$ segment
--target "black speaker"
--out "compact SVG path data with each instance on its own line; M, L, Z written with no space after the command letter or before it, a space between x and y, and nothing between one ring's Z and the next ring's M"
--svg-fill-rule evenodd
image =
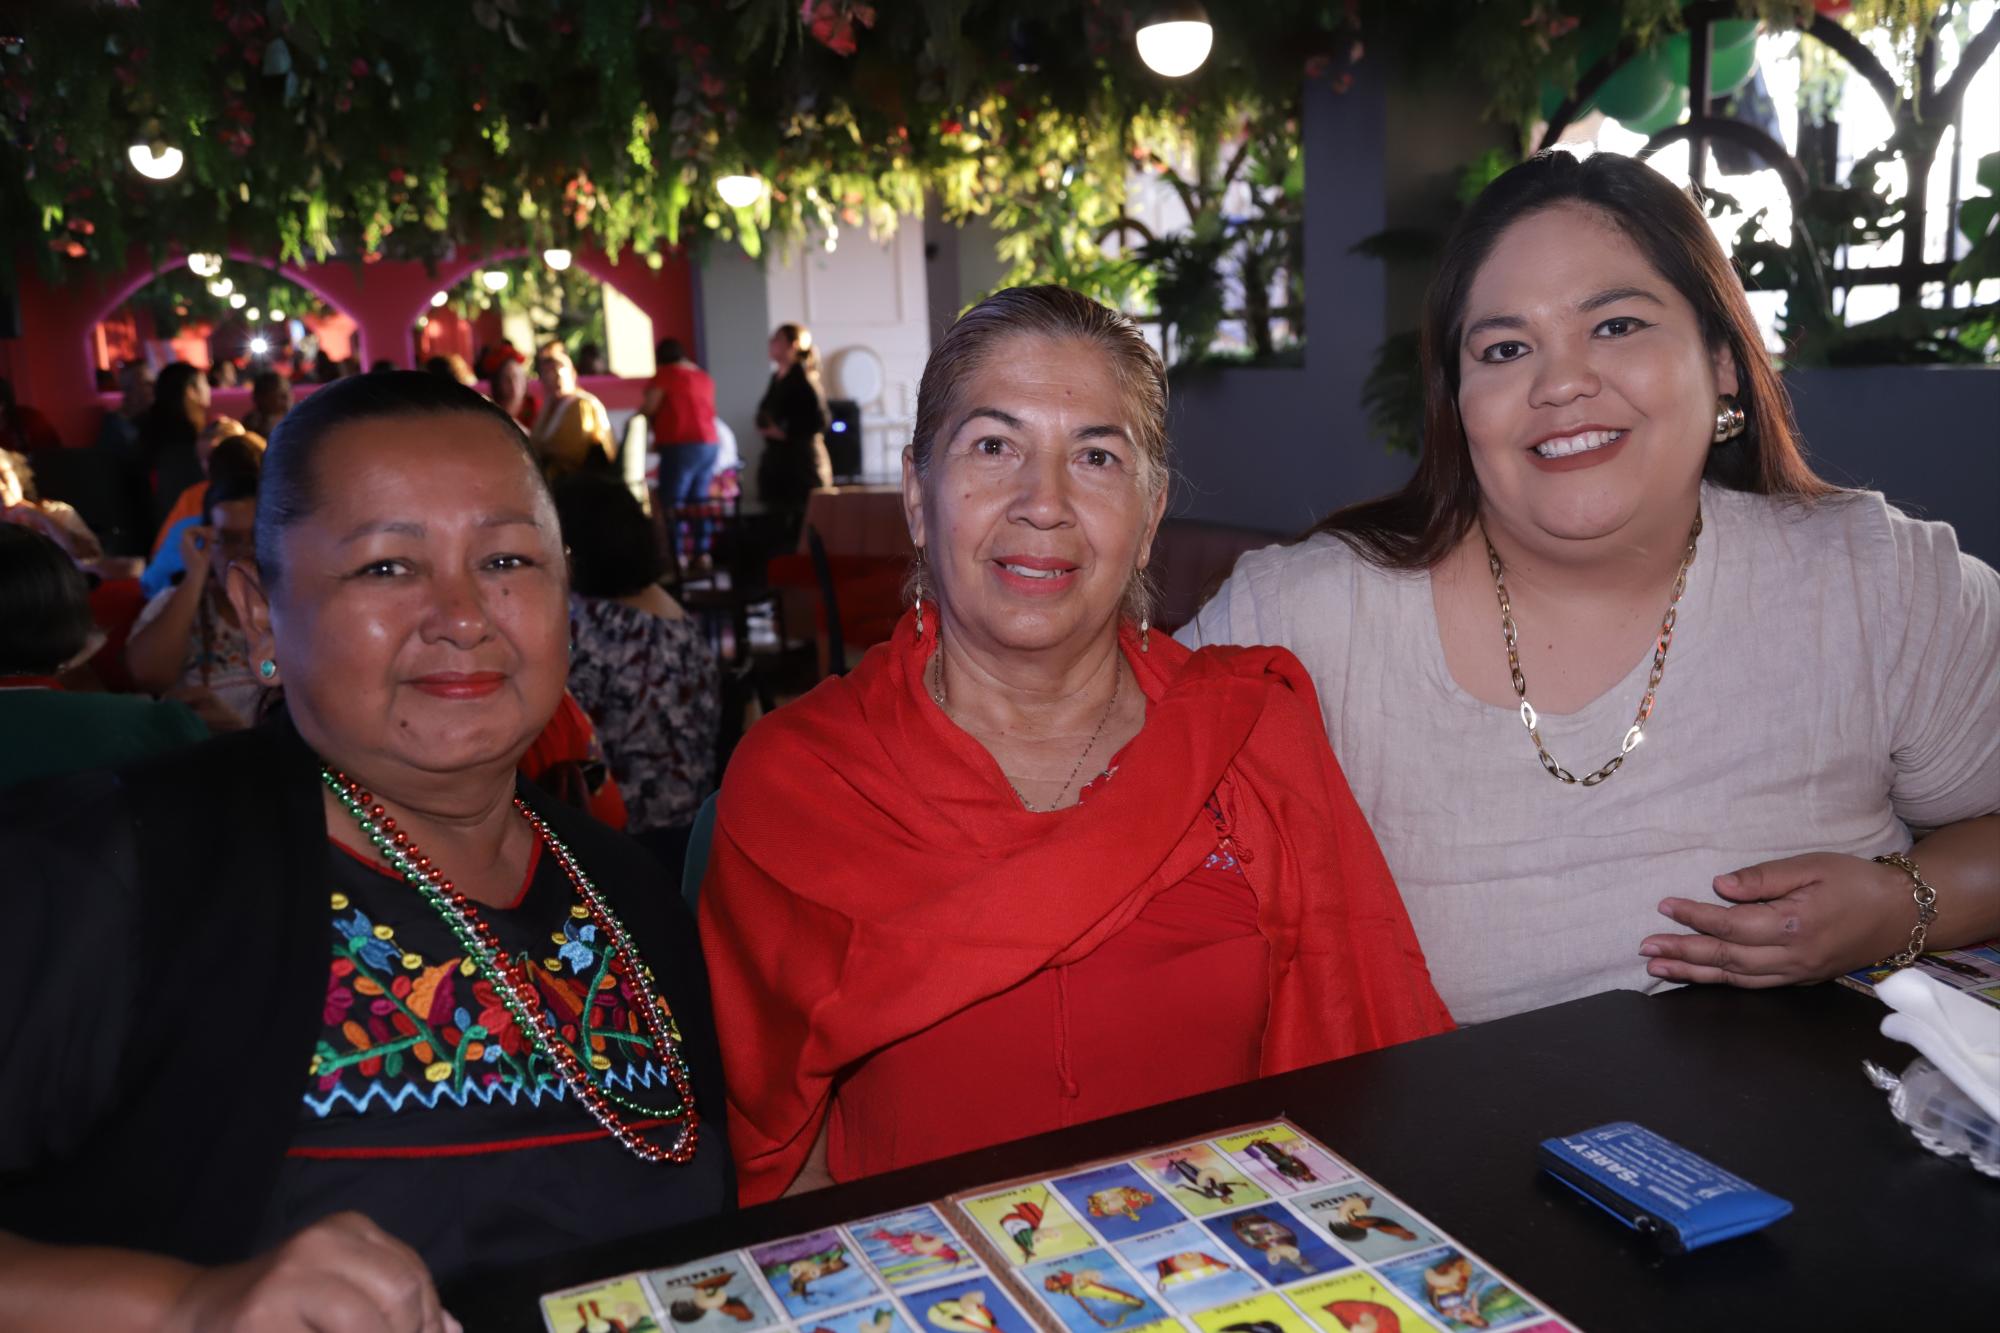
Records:
M851 400L841 399L828 401L830 421L825 438L834 478L838 481L858 479L862 473L861 415L859 405Z

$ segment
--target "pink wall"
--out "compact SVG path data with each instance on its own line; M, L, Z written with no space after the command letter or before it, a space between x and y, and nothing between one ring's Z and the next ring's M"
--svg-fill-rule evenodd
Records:
M66 445L83 446L93 442L106 399L96 391L93 326L158 273L186 261L177 255L158 267L137 256L125 271L111 276L80 270L62 285L50 285L24 267L18 268L23 338L0 341L0 366L12 377L19 401L38 407L51 418ZM358 326L356 353L365 365L382 358L403 366L414 366L412 330L436 290L451 287L479 267L522 255L522 250L453 257L433 271L414 261L383 260L371 263L275 264L245 252L230 252L231 259L264 264L347 314ZM616 264L598 250L577 250L575 265L618 290L652 318L656 339L673 335L693 344L694 314L691 271L683 253L669 253L657 271L629 252ZM586 384L612 408L636 404L640 386L610 377L592 377Z

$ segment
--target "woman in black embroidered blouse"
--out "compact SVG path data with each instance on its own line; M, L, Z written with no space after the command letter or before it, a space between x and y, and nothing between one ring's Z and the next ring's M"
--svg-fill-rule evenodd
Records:
M707 988L691 922L638 847L516 784L515 763L555 709L566 679L567 573L554 507L516 424L470 389L421 373L383 373L330 385L290 414L271 444L259 499L254 552L225 575L260 678L286 695L273 722L145 767L88 775L0 810L1 895L26 961L0 971L0 1002L14 1031L0 1046L0 1307L43 1327L80 1299L162 1326L451 1328L432 1277L528 1259L717 1212L734 1202Z

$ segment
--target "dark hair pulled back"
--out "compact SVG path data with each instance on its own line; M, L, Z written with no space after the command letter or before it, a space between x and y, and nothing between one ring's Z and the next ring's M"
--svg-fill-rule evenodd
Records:
M275 585L281 576L280 544L284 531L316 510L325 480L315 461L329 435L343 428L373 420L465 413L487 418L520 452L540 485L541 474L530 445L514 419L487 398L454 380L416 371L392 370L341 379L318 389L287 413L274 431L262 463L255 531L256 564L266 584Z
M0 522L0 675L53 675L86 647L93 626L87 580L69 556L54 540L25 526Z

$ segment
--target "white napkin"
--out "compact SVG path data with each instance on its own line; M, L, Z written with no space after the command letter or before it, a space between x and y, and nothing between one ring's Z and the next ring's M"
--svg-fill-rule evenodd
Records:
M1880 1029L1885 1036L1914 1046L1990 1117L2000 1122L2000 1009L1953 989L1914 969L1903 969L1876 984L1875 993L1895 1011L1883 1019Z

